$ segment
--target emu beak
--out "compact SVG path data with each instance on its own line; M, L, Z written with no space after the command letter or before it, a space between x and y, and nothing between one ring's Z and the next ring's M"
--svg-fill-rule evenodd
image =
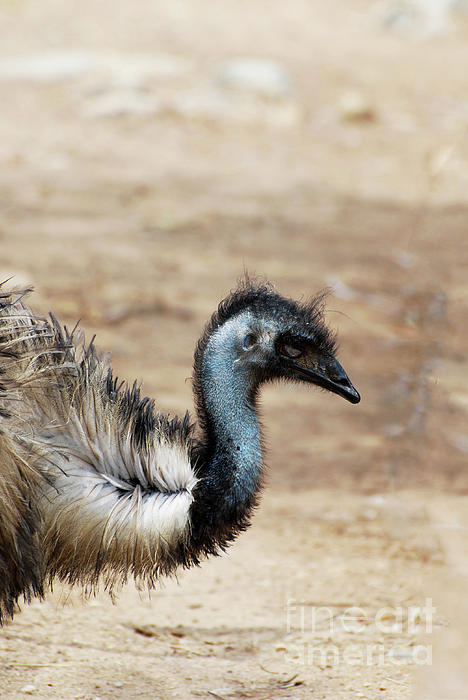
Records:
M305 366L296 361L292 361L291 364L294 369L302 378L327 390L337 394L354 404L360 403L361 396L353 385L343 368L336 358L332 357L327 358L321 357L311 366Z

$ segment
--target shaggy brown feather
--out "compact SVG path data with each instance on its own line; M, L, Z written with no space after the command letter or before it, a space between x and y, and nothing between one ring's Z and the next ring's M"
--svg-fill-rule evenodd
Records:
M55 577L93 589L101 576L109 589L131 577L152 586L159 574L172 572L176 563L170 546L178 546L188 534L188 513L196 480L189 461L191 427L187 415L181 420L154 413L153 401L141 397L137 385L130 388L114 379L105 359L99 356L93 344L86 346L76 328L70 333L51 315L50 319L37 318L23 305L24 292L1 292L0 306L0 620L13 614L15 603L22 594L28 600L34 595L43 595L43 581L51 582Z

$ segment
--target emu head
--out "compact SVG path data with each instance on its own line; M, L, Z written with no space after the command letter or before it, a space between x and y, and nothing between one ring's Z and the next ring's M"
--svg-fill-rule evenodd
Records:
M336 357L336 344L334 335L324 321L323 308L324 294L319 295L307 303L300 303L279 295L269 286L256 286L248 281L222 302L205 333L207 344L216 347L220 356L225 348L226 355L225 360L231 361L233 380L243 375L253 389L263 382L279 379L311 383L341 396L352 403L359 403L360 396Z

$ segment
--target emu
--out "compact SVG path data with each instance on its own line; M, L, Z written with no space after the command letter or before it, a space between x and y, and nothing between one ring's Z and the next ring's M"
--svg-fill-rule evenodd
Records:
M280 296L269 283L259 284L246 279L220 303L195 347L193 385L197 424L193 426L188 415L172 419L154 410L154 401L140 396L139 388L119 382L92 342L87 347L77 327L68 332L51 313L48 320L37 316L22 303L29 290L9 290L0 284L0 623L15 612L19 598L41 597L55 578L93 591L101 580L108 590L132 577L141 585L154 586L159 576L172 574L176 568L194 566L207 556L219 554L248 526L262 487L263 452L256 402L260 385L275 379L311 383L358 404L361 398L335 356L335 338L324 322L322 294L305 304Z

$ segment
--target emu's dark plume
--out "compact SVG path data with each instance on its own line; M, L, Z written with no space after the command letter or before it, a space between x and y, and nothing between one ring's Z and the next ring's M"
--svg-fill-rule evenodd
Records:
M205 329L195 351L193 384L198 423L196 431L187 417L171 420L154 410L153 402L117 381L92 344L85 348L77 332L63 329L52 315L49 320L38 318L21 301L27 291L0 291L0 620L13 613L18 598L39 595L54 578L92 588L102 579L108 588L131 577L151 587L159 576L197 563L206 555L219 553L248 525L262 485L262 451L256 404L259 386L266 381L282 379L313 383L356 403L361 399L335 357L334 339L323 320L321 297L305 305L280 296L269 285L259 286L247 281L221 303Z

